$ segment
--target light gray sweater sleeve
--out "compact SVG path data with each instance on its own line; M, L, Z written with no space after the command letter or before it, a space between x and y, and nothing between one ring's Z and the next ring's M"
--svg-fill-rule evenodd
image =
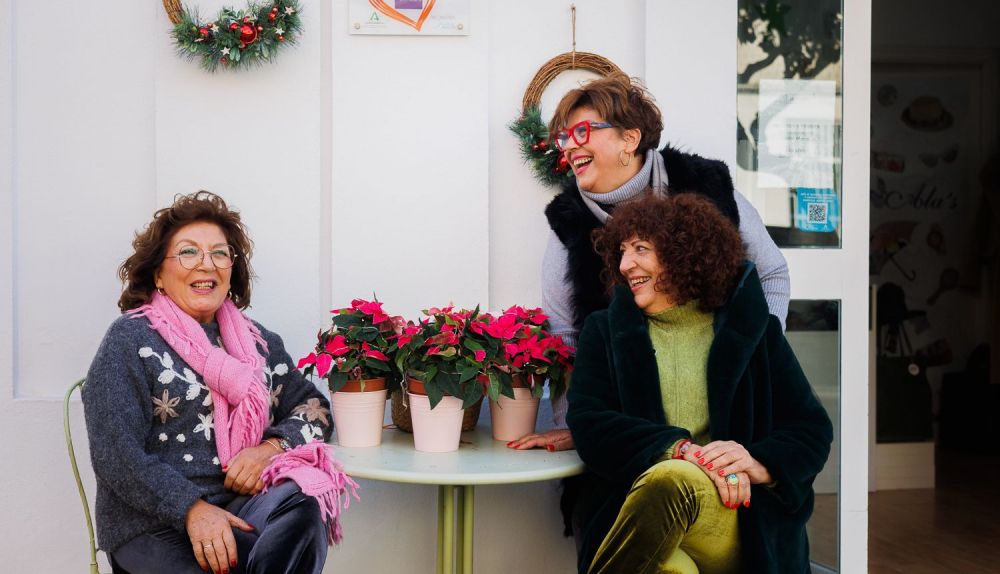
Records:
M790 296L790 281L787 263L780 250L770 236L759 214L749 201L740 192L734 192L740 219L739 229L746 253L748 259L756 265L770 313L778 318L784 330Z
M574 315L571 297L571 286L566 277L568 269L567 249L551 229L543 258L542 279L542 295L543 309L548 316L552 334L561 337L566 344L575 347L576 343L577 331L574 326ZM566 428L565 420L568 404L565 393L561 396L552 400L554 428Z

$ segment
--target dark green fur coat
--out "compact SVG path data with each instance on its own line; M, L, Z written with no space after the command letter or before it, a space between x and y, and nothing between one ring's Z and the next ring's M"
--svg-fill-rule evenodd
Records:
M715 314L715 337L709 353L707 369L711 439L739 442L770 471L776 486L753 485L751 507L738 509L744 573L808 573L809 553L805 525L814 507L813 481L826 462L832 440L832 424L809 384L784 335L777 319L769 314L756 271L749 263L729 303ZM585 572L597 549L616 518L631 484L678 440L689 437L688 430L667 425L662 406L657 366L645 318L628 289L619 286L608 309L591 314L580 335L569 397L568 423L579 453L592 475L582 546L579 557L579 572Z

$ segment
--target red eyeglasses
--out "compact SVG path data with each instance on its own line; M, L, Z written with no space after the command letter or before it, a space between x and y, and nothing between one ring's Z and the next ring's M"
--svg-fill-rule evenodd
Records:
M584 145L588 142L592 130L614 127L612 124L605 122L593 122L584 120L566 129L561 130L555 133L554 138L556 145L559 150L565 150L569 144L570 138L578 146Z

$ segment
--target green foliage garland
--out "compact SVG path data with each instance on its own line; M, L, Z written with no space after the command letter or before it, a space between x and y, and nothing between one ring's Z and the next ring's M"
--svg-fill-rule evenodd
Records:
M192 59L199 59L203 68L211 72L220 68L237 70L272 62L284 45L295 43L301 30L300 8L297 0L275 0L261 4L250 2L247 8L237 11L229 7L224 7L212 21L202 22L196 13L191 13L186 7L181 13L172 33L179 54Z
M555 145L548 141L549 135L547 127L543 121L538 107L533 106L526 109L522 115L508 125L509 129L516 135L523 160L530 164L535 178L540 182L546 185L561 187L565 182L573 179L574 175L563 155L558 150Z

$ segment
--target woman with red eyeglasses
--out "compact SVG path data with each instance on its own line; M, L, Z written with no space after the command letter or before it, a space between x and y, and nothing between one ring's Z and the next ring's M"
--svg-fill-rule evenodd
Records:
M661 113L643 86L621 72L586 84L565 94L548 125L553 143L566 158L575 176L545 209L551 230L543 261L543 307L548 314L553 332L575 347L576 338L588 314L608 307L608 292L601 275L602 263L593 246L591 235L608 221L616 206L637 198L647 187L660 194L694 193L708 198L739 230L747 258L756 265L770 313L776 316L783 326L787 312L790 287L786 262L753 206L740 194L735 192L728 168L723 162L680 151L668 144L657 150L663 128ZM508 444L510 448L525 449L541 447L556 451L575 447L565 423L566 399L554 403L555 431L528 435ZM563 503L564 514L570 514L575 490L574 481L569 481Z

